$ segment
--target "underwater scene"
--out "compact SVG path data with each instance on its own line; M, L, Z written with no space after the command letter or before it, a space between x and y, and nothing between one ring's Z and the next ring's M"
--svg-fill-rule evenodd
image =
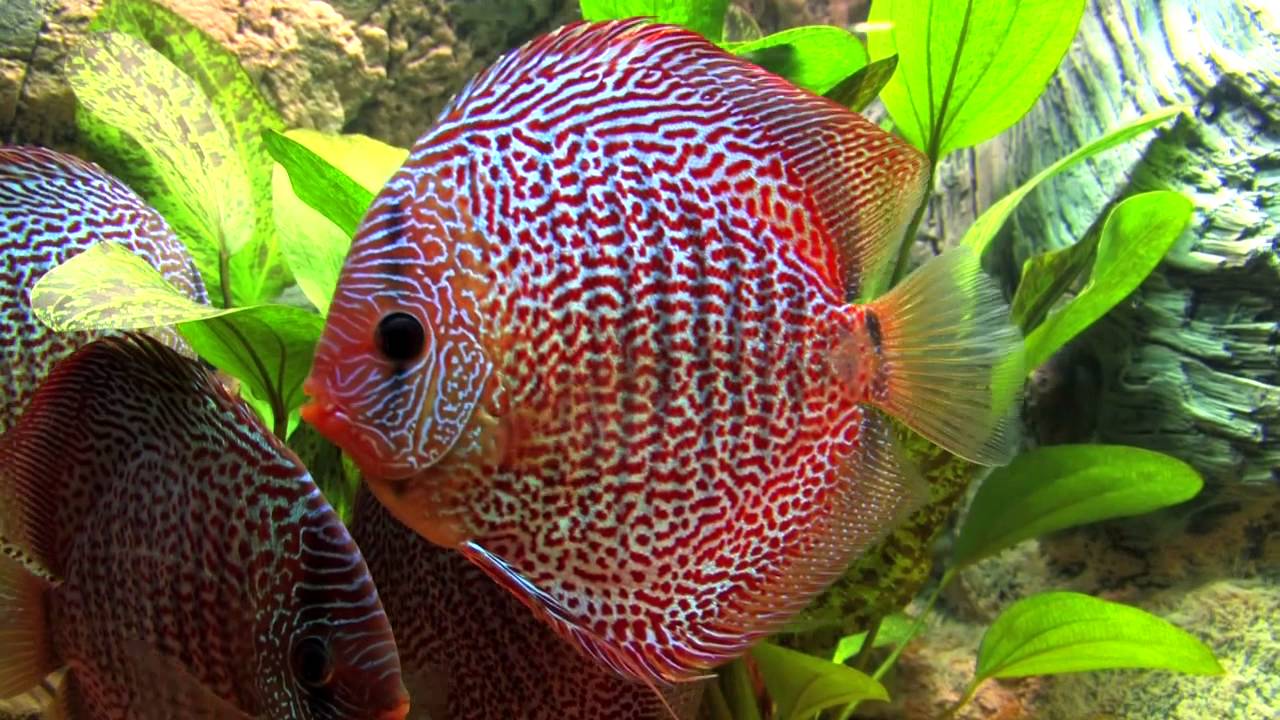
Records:
M1248 0L0 0L0 720L563 720L1280 720L1280 3Z

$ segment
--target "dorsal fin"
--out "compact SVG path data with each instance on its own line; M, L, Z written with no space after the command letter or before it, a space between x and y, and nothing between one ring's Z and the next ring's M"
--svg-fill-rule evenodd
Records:
M141 383L143 387L134 391L149 398L157 386L192 388L231 402L220 385L196 363L184 358L154 338L141 334L108 337L85 345L56 366L27 405L17 424L0 439L0 544L12 545L29 554L44 569L60 577L64 572L59 538L75 530L66 526L66 507L77 506L70 498L84 498L88 489L67 486L78 481L87 481L93 473L82 466L87 460L76 452L91 419L86 416L86 401L91 395L125 395Z
M558 96L553 88L563 77L601 77L598 105L617 101L633 113L660 125L669 107L655 107L653 97L627 97L619 72L651 74L650 87L666 81L671 87L716 92L719 105L735 113L734 127L745 135L727 138L721 148L728 154L748 148L756 158L778 157L785 168L787 189L804 191L804 199L786 198L788 212L800 211L804 215L803 230L797 234L799 251L827 281L842 289L847 300L861 295L865 277L878 277L896 252L912 214L924 199L928 177L928 159L913 146L831 100L816 96L741 58L729 55L696 33L678 27L635 20L570 24L507 54L460 91L441 116L443 123L464 122L474 116L546 119L583 100L578 96ZM825 242L810 248L813 225ZM555 99L553 107L535 104Z

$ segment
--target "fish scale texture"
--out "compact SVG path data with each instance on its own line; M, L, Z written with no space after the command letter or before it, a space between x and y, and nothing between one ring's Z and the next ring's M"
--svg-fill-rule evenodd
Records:
M97 340L61 363L37 393L19 424L0 441L0 499L9 512L24 507L25 531L15 532L11 516L0 535L19 538L60 581L49 591L48 608L54 655L68 665L74 717L101 719L217 716L204 693L229 702L245 713L264 718L372 718L395 703L400 686L394 640L362 557L342 524L296 458L268 433L244 404L229 397L204 370L151 339L140 337ZM335 709L308 699L294 675L291 648L305 635L326 639L342 686L326 688L330 697L363 701Z
M0 432L12 426L41 380L47 375L54 363L101 333L52 333L32 315L29 292L45 272L100 241L120 243L151 263L168 281L196 302L207 302L206 291L188 252L160 215L123 184L97 166L79 158L43 148L10 146L0 147L0 295Z
M365 556L396 635L406 682L413 694L410 720L489 720L495 717L527 720L668 720L671 716L650 687L617 676L578 653L461 554L430 543L393 518L370 493L362 490L357 498L351 531ZM703 690L700 682L665 690L665 697L679 720L693 719Z
M862 310L844 303L861 269L852 233L880 231L891 222L875 212L885 184L897 188L923 172L918 157L863 119L724 53L688 31L634 23L572 26L512 53L462 92L378 197L355 239L340 280L312 376L327 379L315 392L332 400L361 428L354 453L390 478L416 477L414 490L375 482L372 489L410 525L447 542L447 526L470 557L590 654L621 672L637 677L686 678L737 654L798 610L895 517L902 491L852 477L866 419L858 389L837 378L828 359L842 333L860 325ZM358 352L381 314L410 311L427 328L427 349L418 359L391 367ZM863 193L828 191L836 180ZM430 517L404 507L410 496Z

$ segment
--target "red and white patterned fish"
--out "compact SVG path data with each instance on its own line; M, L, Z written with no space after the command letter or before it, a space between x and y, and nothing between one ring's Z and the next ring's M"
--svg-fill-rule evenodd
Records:
M438 720L490 720L498 717L525 720L662 720L693 720L704 688L695 682L665 689L662 698L644 684L615 675L583 655L539 620L519 601L458 552L432 544L396 520L366 489L358 493L350 530L365 557L397 639L404 676L412 697L411 720L428 717Z
M27 146L0 146L0 377L0 433L12 426L33 392L59 359L103 333L54 333L37 321L32 313L29 296L32 287L47 271L100 241L120 243L153 265L168 281L196 302L207 303L206 291L190 255L160 215L120 181L92 163L53 150Z
M57 365L0 444L0 699L33 690L54 670L67 668L53 716L75 720L170 720L178 718L305 720L402 720L408 712L395 641L364 561L349 535L295 456L261 426L254 413L196 364L144 335L94 341Z
M396 517L435 543L458 548L584 650L632 677L678 681L699 675L781 626L917 502L918 483L899 459L882 409L958 455L986 465L1005 462L1016 444L1006 410L1021 383L1020 339L999 292L971 254L955 251L928 263L891 292L867 304L853 304L864 277L886 266L926 188L927 163L922 154L849 110L799 89L679 28L626 21L568 26L508 54L460 93L376 199L351 245L306 389L313 399L303 416L357 459L373 492Z

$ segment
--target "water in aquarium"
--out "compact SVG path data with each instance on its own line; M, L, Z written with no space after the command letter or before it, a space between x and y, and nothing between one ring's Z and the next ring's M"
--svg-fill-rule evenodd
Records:
M1280 720L1280 131L1280 11L1256 0L3 0L0 20L0 720L597 720Z

